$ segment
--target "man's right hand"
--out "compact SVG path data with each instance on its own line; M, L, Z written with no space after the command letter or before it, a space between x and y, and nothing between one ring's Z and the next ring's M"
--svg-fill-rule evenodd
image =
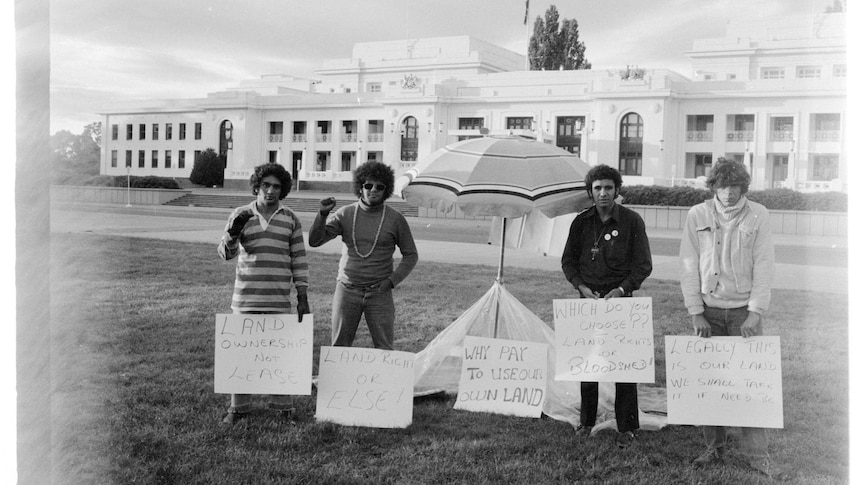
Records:
M695 334L700 337L707 338L711 337L711 326L703 315L702 313L697 315L692 315L692 323L694 328Z
M244 209L246 210L239 211L230 222L227 232L233 241L240 236L242 230L246 224L254 215L253 211L250 209Z
M594 293L590 288L585 285L579 285L578 289L582 295L586 298L598 299L600 298L598 294L599 293Z
M334 209L336 205L336 199L333 197L329 197L320 200L320 207L319 211L321 215L326 215Z

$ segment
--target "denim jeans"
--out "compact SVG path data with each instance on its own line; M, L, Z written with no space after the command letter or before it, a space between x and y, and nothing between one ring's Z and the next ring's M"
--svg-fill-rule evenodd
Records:
M332 346L352 346L361 317L364 315L375 348L393 350L394 334L395 311L392 290L382 291L377 287L360 287L338 282L333 296L332 315Z
M706 306L703 315L710 325L712 336L741 336L741 327L747 318L749 313L747 307L728 309L717 308ZM765 428L741 427L742 439L740 449L743 455L751 459L768 457L768 441ZM717 449L723 452L727 442L726 428L719 426L703 426L703 433L708 450ZM757 330L757 335L762 335L762 327Z

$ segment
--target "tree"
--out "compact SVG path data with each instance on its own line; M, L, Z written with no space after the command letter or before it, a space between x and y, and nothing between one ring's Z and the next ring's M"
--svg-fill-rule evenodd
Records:
M189 181L195 184L207 186L222 186L224 182L224 161L222 157L216 153L214 149L208 148L197 157L194 162L193 168L189 177Z
M841 13L845 11L845 4L843 0L833 0L833 4L826 7L825 13Z
M591 65L585 57L586 46L579 38L578 22L574 19L565 19L560 23L559 14L555 5L551 5L546 12L544 20L537 16L534 23L533 34L530 39L528 54L531 70L558 70L590 69Z
M52 152L51 166L53 183L64 183L71 181L79 180L83 177L98 176L100 168L101 140L101 121L87 124L80 135L76 135L67 130L62 130L51 136L50 141Z

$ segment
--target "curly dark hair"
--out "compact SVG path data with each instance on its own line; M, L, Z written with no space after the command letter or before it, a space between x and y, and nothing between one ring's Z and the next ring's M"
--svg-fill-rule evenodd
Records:
M288 171L281 165L276 163L266 163L255 167L253 173L250 178L250 185L252 189L252 193L257 196L263 179L268 176L275 176L281 182L282 188L279 199L284 199L289 193L291 189L292 178Z
M707 187L711 190L734 186L740 186L743 194L747 193L751 178L745 166L741 163L734 160L728 160L722 157L717 159L706 181Z
M613 180L616 188L620 189L622 185L622 178L620 172L616 169L605 164L601 164L593 167L589 170L585 178L584 182L586 186L587 192L591 200L593 199L592 188L592 183L598 180Z
M383 195L384 200L388 199L393 193L395 181L395 175L393 169L384 163L379 162L369 161L357 167L353 173L353 190L355 195L360 198L362 193L362 185L369 179L378 181L386 185L386 188Z

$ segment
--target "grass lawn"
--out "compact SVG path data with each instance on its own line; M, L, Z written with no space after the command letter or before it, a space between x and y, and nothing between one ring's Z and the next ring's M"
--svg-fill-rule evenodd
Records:
M571 425L551 419L529 419L453 410L453 398L416 399L412 426L405 429L352 428L314 421L315 395L296 398L298 421L292 425L263 410L232 427L219 425L230 399L213 391L214 313L229 313L235 263L220 260L213 245L80 234L52 238L51 310L53 477L56 484L183 483L471 483L770 483L736 465L695 470L687 464L703 449L698 428L672 425L656 432L643 432L638 443L623 452L615 447L613 431L588 440L575 438ZM782 336L785 430L770 431L772 456L797 468L797 483L830 484L848 482L848 311L846 295L776 290L764 333ZM417 352L491 287L497 268L421 262L396 292L396 349ZM552 322L552 299L571 297L572 291L560 273L506 267L506 288L545 322ZM653 297L658 384L664 384L663 334L691 334L678 283L648 279L640 295ZM315 366L319 345L329 345L329 312L338 256L309 253L311 270L309 300L315 316ZM367 330L362 329L355 346L372 346Z

